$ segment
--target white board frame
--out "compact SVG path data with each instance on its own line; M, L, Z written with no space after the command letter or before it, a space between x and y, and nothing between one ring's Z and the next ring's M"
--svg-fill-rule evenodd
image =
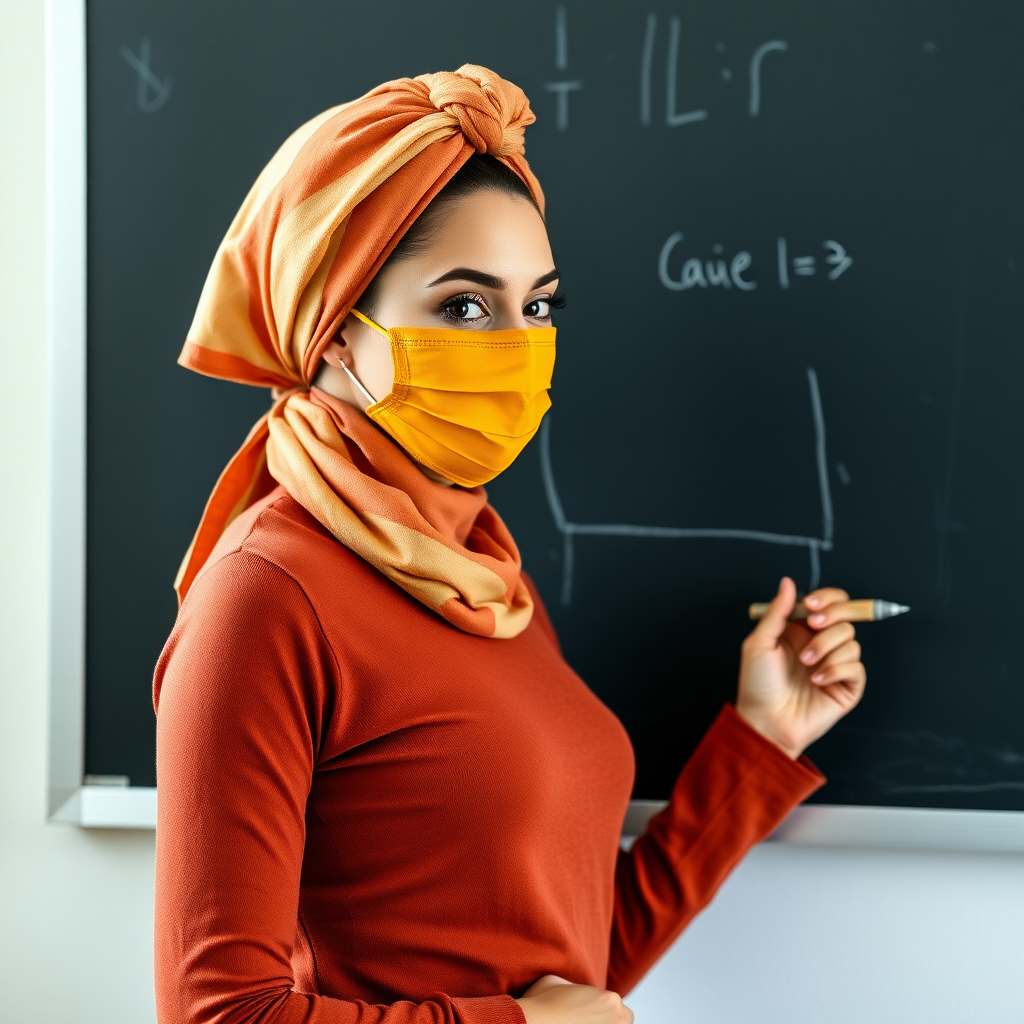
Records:
M85 670L86 420L86 240L86 0L46 0L46 72L47 316L50 428L50 501L49 744L47 814L50 821L92 828L156 828L156 788L87 784L84 774ZM771 839L805 846L886 847L1024 852L1024 812L806 805L793 811ZM633 801L625 822L624 835L638 835L663 802Z

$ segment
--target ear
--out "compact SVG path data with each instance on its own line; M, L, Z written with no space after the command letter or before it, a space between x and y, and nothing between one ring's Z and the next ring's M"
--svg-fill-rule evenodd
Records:
M330 341L323 351L322 356L323 360L332 367L341 368L343 363L347 364L351 362L350 350L340 332Z
M335 335L324 351L323 356L330 365L339 367L343 360L350 369L352 365L350 345L353 335L367 328L355 317L349 313L342 322Z

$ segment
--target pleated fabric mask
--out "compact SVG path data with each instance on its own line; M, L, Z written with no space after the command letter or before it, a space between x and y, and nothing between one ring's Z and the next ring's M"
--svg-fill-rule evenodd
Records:
M437 328L382 327L354 308L352 314L389 340L394 368L394 382L390 393L378 402L343 365L365 396L374 402L364 411L417 462L453 482L469 488L485 484L509 467L534 435L551 404L549 396L555 357L555 327L483 331Z

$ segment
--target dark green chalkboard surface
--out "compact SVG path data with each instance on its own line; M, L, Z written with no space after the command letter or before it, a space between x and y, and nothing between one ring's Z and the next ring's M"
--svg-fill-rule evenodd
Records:
M480 62L524 87L539 119L527 132L527 153L548 194L550 233L570 304L558 317L560 347L550 420L516 465L489 488L549 605L570 662L628 726L638 753L637 797L660 798L734 683L747 602L769 598L782 573L913 606L907 616L861 628L870 684L864 704L810 752L831 780L817 799L832 803L1024 810L1024 5L1018 0L816 0L698 0L688 3L372 0L217 1L90 0L88 4L88 771L154 784L150 672L176 613L171 582L216 476L268 402L267 392L201 378L174 365L214 250L251 183L280 142L306 118L391 78Z

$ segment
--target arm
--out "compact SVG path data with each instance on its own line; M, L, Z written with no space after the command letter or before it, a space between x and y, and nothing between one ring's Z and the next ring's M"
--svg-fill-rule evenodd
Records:
M303 854L305 807L338 676L333 656L302 590L285 572L256 556L237 551L209 568L193 586L157 668L154 690L158 709L158 801L155 962L158 1019L167 1024L270 1024L522 1024L523 1015L510 996L462 999L439 994L429 1001L374 1005L295 991L291 962L298 922L299 880Z
M677 780L669 806L652 820L647 831L618 862L608 986L621 993L628 992L704 906L750 847L768 836L790 811L825 781L801 752L859 702L865 686L865 673L851 623L848 596L842 590L822 589L804 599L813 613L805 625L787 622L795 602L795 586L785 578L765 616L744 642L736 711L726 707L705 737Z
M646 833L637 839L630 850L619 854L607 987L624 995L630 990L712 898L722 882L752 846L767 837L790 811L825 781L806 758L796 761L745 723L729 705L720 714L678 777L668 806L650 821Z

